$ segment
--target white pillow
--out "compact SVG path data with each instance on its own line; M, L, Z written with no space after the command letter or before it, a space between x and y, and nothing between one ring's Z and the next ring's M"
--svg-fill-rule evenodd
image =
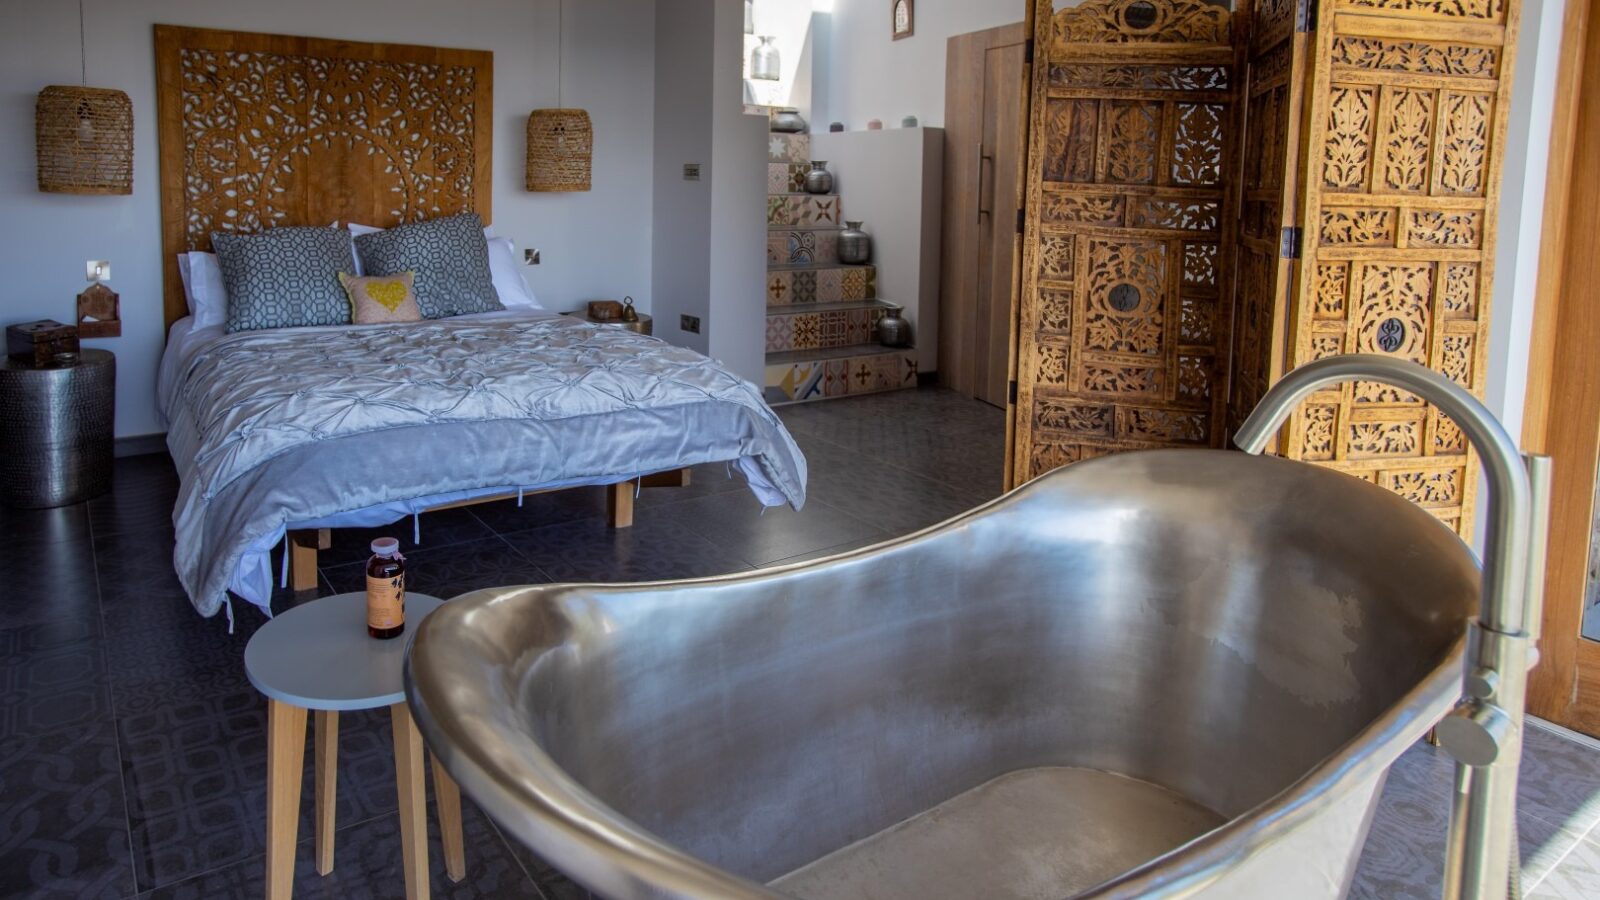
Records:
M495 237L492 226L483 228L487 242L492 281L501 304L507 309L542 310L543 308L527 285L516 259L516 249L512 239ZM379 232L386 229L351 222L344 225L354 237ZM358 274L364 274L358 255Z
M501 303L506 309L539 310L544 309L527 285L516 257L516 248L512 239L501 237L490 237L488 241L490 270L494 287Z
M190 312L195 318L194 329L223 326L226 318L227 296L219 263L214 253L192 252L178 255L179 270Z

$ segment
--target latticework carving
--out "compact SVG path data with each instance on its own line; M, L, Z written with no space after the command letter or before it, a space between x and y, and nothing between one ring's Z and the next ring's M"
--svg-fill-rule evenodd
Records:
M1048 0L1035 0L1038 27L1049 31L1033 73L1019 360L1015 472L1020 479L1100 453L1146 446L1218 444L1283 372L1310 361L1346 353L1379 353L1430 365L1472 391L1482 393L1497 207L1496 158L1504 132L1518 0L1339 0L1316 9L1310 0L1257 0L1241 7L1251 41L1237 51L1249 67L1236 72L1225 6L1197 9L1190 0L1099 0L1059 10ZM1475 460L1457 425L1412 394L1379 384L1355 383L1320 391L1295 414L1275 451L1335 468L1398 492L1457 529L1471 528Z
M157 26L164 241L169 261L180 251L208 249L212 231L252 232L279 225L323 225L340 219L382 226L471 210L490 221L489 185L492 114L492 54L486 53ZM169 319L184 314L184 299L174 264L168 264L167 307Z
M1135 447L1219 445L1226 401L1224 382L1233 258L1229 179L1234 145L1234 80L1229 10L1200 0L1097 0L1057 12L1048 0L1038 0L1038 22L1052 29L1033 71L1028 180L1028 234L1024 247L1015 473L1022 478L1102 452ZM1149 58L1129 56L1127 44L1159 45Z

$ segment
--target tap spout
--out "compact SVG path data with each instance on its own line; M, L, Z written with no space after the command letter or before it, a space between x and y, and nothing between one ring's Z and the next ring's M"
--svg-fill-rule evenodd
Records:
M1443 896L1448 900L1500 900L1506 896L1514 841L1516 783L1520 755L1530 637L1537 623L1530 622L1528 563L1535 539L1531 512L1534 502L1527 465L1511 437L1481 402L1456 383L1414 362L1378 355L1353 354L1320 359L1290 372L1269 390L1235 436L1235 444L1246 452L1259 455L1298 405L1320 389L1350 381L1375 381L1403 388L1433 404L1460 428L1481 459L1488 475L1487 526L1479 619L1469 629L1470 648L1463 679L1466 696L1437 729L1440 741L1457 761L1457 788L1451 815ZM1545 472L1544 461L1534 467Z

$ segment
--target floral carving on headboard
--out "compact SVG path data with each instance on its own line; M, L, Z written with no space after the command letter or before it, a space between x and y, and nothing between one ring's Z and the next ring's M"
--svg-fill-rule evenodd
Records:
M179 52L184 163L185 241L189 249L207 249L211 231L253 232L278 224L318 224L342 216L367 215L379 226L474 209L477 72L469 66L185 48Z

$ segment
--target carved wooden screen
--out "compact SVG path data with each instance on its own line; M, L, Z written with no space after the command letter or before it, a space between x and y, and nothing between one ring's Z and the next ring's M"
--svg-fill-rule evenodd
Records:
M362 43L156 25L155 31L167 324L186 314L176 254L209 248L211 231L254 231L277 225L326 225L339 219L381 226L469 210L491 219L492 52Z
M1234 84L1230 10L1198 0L1096 0L1057 11L1051 0L1034 0L1035 47L1017 356L1018 390L1014 414L1013 477L1021 482L1061 465L1114 450L1142 447L1219 445L1223 437L1229 284L1233 255L1231 186Z
M1246 9L1251 19L1246 57L1244 116L1245 130L1241 141L1242 165L1227 431L1233 434L1285 368L1294 253L1298 250L1299 157L1307 67L1310 0L1260 0Z
M1481 396L1484 387L1496 215L1516 18L1516 0L1325 0L1318 17L1315 75L1308 92L1307 179L1304 202L1304 251L1297 287L1290 366L1341 353L1384 353L1426 363ZM1292 419L1283 449L1289 456L1331 465L1396 491L1466 532L1476 484L1476 464L1459 429L1413 395L1371 383L1362 383L1318 395Z

